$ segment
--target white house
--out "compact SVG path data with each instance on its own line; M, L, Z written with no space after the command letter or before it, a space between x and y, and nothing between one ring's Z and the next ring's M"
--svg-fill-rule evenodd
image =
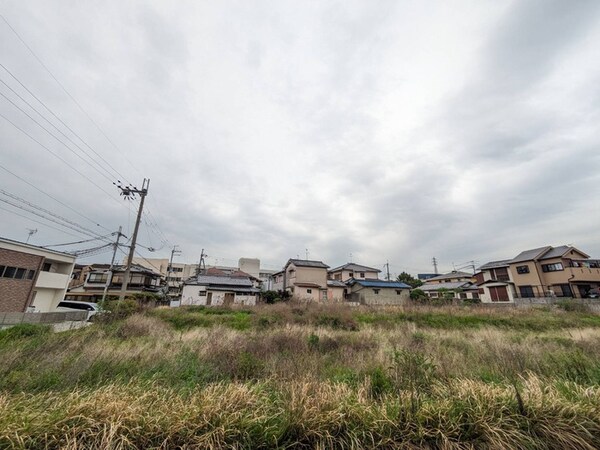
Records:
M260 291L260 289L254 287L253 277L238 272L234 275L219 275L201 274L189 279L185 282L182 290L181 305L201 305L212 306L238 304L241 305L255 305Z

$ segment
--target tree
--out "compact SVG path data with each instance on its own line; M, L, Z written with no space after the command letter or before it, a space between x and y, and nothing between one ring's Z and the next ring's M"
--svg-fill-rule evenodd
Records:
M423 283L422 281L418 279L413 277L413 276L406 272L403 272L397 277L397 281L402 282L410 286L414 289L419 287L424 284Z

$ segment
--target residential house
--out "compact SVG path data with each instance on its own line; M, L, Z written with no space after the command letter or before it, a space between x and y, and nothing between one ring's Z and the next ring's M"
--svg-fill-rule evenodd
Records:
M270 290L278 291L282 291L284 288L284 273L285 275L284 269L280 271L274 272L271 276L271 288Z
M351 279L359 280L362 279L378 279L378 274L382 271L378 269L353 263L348 263L328 271L328 278L331 280L336 280L344 282Z
M345 282L348 287L348 293L346 298L351 301L366 305L404 305L408 303L410 296L410 286L404 283L399 282L374 279L351 279Z
M327 270L329 266L320 261L316 261L296 259L290 259L283 268L283 289L289 292L294 298L298 299L318 301L323 301L327 300L327 278L328 280Z
M42 312L47 312L55 310L59 302L63 299L69 283L75 262L75 256L68 254L0 237L0 312L24 312L31 310Z
M214 270L207 269L207 273L203 273L185 281L182 290L181 305L204 305L208 306L229 305L235 304L242 305L255 305L261 290L254 285L256 278L253 277L240 271L228 274L213 268Z
M465 272L453 271L448 273L429 278L423 285L418 288L431 298L444 298L448 292L452 292L452 298L458 298L464 300L479 300L479 288L473 283L474 277L472 274Z
M174 262L170 264L170 259L166 258L140 258L134 257L132 261L133 264L144 267L147 269L160 274L162 279L168 287L168 295L173 299L179 297L181 293L181 288L185 280L195 275L198 267L197 264L187 264Z
M514 282L513 282L509 268L510 266L510 260L498 260L489 262L481 266L475 277L481 303L513 302L516 295Z
M600 287L600 260L594 259L582 251L566 244L558 247L547 246L523 251L509 262L509 269L516 288L516 294L520 297L570 297L579 298L588 296L591 291L597 291Z
M337 280L327 279L327 300L330 302L340 302L345 301L349 290L347 284L344 282Z
M105 287L108 283L107 295L112 296L116 296L120 295L122 285L126 269L126 266L115 266L111 273L109 265L93 265L87 276L83 285L70 288L65 297L66 300L73 300L95 302L101 301L102 299ZM160 274L137 264L133 264L131 268L126 292L126 296L137 294L159 294L162 290L161 278Z

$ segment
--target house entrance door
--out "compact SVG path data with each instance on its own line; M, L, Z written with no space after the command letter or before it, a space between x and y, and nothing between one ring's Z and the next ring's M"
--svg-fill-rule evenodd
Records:
M226 293L224 299L224 303L225 305L229 305L233 304L234 300L234 293Z
M212 292L208 292L210 293L207 293L207 296L206 305L209 306L212 304Z

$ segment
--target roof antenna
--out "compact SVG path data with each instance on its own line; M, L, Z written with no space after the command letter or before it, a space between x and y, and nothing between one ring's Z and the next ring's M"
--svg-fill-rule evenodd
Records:
M350 263L354 262L353 261L353 257L352 253L349 253Z
M38 231L38 229L27 229L28 231L28 236L26 242L27 244L32 235L37 233Z

